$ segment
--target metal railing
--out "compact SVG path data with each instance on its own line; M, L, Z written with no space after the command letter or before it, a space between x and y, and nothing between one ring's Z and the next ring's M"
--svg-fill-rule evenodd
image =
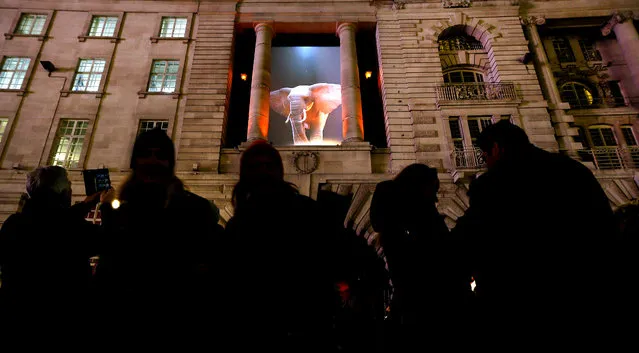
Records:
M451 159L457 169L481 169L486 167L485 161L482 155L482 151L478 148L467 148L465 149L456 149L451 152Z
M580 151L581 159L587 161L592 161L597 169L632 169L639 168L639 146L629 146L625 147L601 147L588 150L584 150Z
M604 98L599 98L583 99L575 98L566 100L570 105L572 109L593 109L607 107L621 107L627 105L625 101L624 97L606 97Z
M465 100L484 101L500 100L513 101L517 100L517 94L513 83L501 82L503 83L495 83L480 82L476 83L449 83L440 85L436 87L437 97L438 102L443 101L461 101Z

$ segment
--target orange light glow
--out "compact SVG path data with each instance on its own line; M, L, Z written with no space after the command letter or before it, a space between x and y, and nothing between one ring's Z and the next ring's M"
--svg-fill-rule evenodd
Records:
M365 78L368 79L372 77L372 71L366 71L365 74Z
M241 78L241 80L246 81L247 79L247 75L246 73L242 73L240 76Z

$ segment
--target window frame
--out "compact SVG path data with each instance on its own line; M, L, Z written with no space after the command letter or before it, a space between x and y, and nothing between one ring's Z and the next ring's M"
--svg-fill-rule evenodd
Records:
M166 123L166 130L164 130L167 134L168 136L169 134L169 129L171 126L171 119L154 119L142 118L138 120L137 136L138 136L142 133L141 128L142 128L142 124L147 122L151 122L155 123L153 129L157 127L157 123ZM150 130L146 130L144 131L148 131Z
M32 73L35 66L35 58L31 56L17 55L12 55L8 53L0 56L0 71L2 71L2 67L6 58L29 58L30 60L29 66L25 72L25 76L22 83L20 88L16 89L0 88L0 92L17 92L17 96L24 96L27 92L27 86L31 78Z
M562 100L562 101L570 104L570 109L588 109L597 107L597 102L599 98L597 95L597 91L587 84L582 82L576 81L566 81L557 86ZM585 87L589 92L592 98L592 104L588 105L582 105L581 100L578 96L574 85L579 85ZM564 95L563 93L565 85L572 85L575 96L577 99L578 105L574 105L568 100L564 100Z
M63 165L62 167L68 170L73 170L84 169L85 159L88 142L90 138L92 131L92 120L88 119L79 119L72 117L66 117L64 118L58 118L57 121L55 133L53 137L49 151L49 156L47 160L47 165L54 165L54 157L56 153L59 142L59 138L63 136L77 136L75 135L60 135L60 128L63 121L73 121L77 122L79 121L87 123L85 134L83 136L83 140L78 159L77 165L75 166Z
M559 63L572 63L576 62L575 52L570 42L570 39L565 37L555 37L551 39L552 48ZM572 61L563 61L556 46L555 45L556 42L560 42L561 40L565 44L567 49L569 50L572 57Z
M453 68L443 71L442 75L444 79L444 84L454 84L485 83L485 79L486 77L485 73L479 70L471 68L461 68L457 67ZM461 73L462 80L464 79L463 74L465 72L469 72L473 73L473 77L476 79L479 74L483 81L463 82L450 82L450 73L457 72ZM446 82L446 78L448 78L449 82Z
M150 37L151 43L157 43L161 40L179 40L186 44L191 40L192 27L193 19L193 13L158 13L156 20L156 27L154 32L154 36ZM184 37L161 37L162 20L168 17L186 18L187 21L185 34Z
M89 12L84 24L82 34L77 37L80 42L84 42L88 39L109 39L111 43L117 43L121 39L120 34L121 27L123 20L124 12ZM92 22L93 22L94 17L118 17L113 36L91 36L89 35Z
M621 146L618 136L616 136L615 129L613 125L605 124L593 124L586 128L588 132L587 136L588 136L589 143L592 149L603 148L617 148ZM592 130L600 130L605 128L610 130L615 141L615 145L597 145L593 142L592 135ZM602 134L602 139L604 143L606 143L605 139Z
M112 58L112 54L101 56L81 57L77 59L76 67L72 74L71 78L66 85L64 90L61 91L61 97L67 97L71 94L95 94L97 98L101 98L105 94L104 89L105 85L108 80ZM74 91L73 86L80 64L81 60L97 60L95 59L105 60L105 66L102 75L103 75L99 85L98 91Z
M138 98L145 98L149 95L172 96L172 98L177 99L181 94L181 85L184 67L184 60L176 58L150 58L147 62L147 68L148 66L147 75L145 81L145 86L142 90L138 91ZM175 89L173 92L150 92L148 91L150 80L152 75L153 63L156 61L177 61L179 62L176 80Z
M621 131L624 142L626 146L630 146L634 147L639 146L639 140L632 124L623 124L619 126L620 131ZM631 135L634 139L634 143L633 144L629 144L626 135L625 131L626 131L629 130Z
M577 41L582 55L585 61L590 62L602 62L603 60L600 52L596 47L596 41L592 40L588 38L582 38ZM592 46L592 50L594 50L598 58L595 58L595 60L589 60L589 57L586 55L587 51L583 49L587 46L585 45L590 45Z
M6 40L11 40L15 37L31 37L36 38L41 41L48 37L49 28L55 10L31 9L26 9L19 9L16 16L14 18L10 27L10 32L4 34ZM18 26L23 15L30 15L28 14L39 15L46 15L46 19L43 28L42 33L37 35L31 34L24 34L16 33Z
M6 111L0 110L0 119L7 119L8 121L3 136L1 141L0 139L0 154L3 153L4 149L8 142L10 133L12 132L13 125L17 112L13 111Z

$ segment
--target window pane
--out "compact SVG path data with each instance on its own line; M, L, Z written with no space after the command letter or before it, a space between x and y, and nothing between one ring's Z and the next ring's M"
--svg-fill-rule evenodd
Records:
M93 65L93 60L81 60L78 68L78 72L90 72Z
M117 23L118 18L116 17L107 17L104 29L102 36L114 36L115 34L115 30Z
M35 19L35 15L23 14L20 21L19 25L16 31L16 33L21 34L31 34L33 25L34 25Z
M560 62L574 62L575 60L569 41L564 38L553 39L553 46L556 54Z
M160 91L162 87L163 75L152 75L149 84L148 92L158 92Z
M175 19L173 18L163 18L160 36L163 37L171 37L172 35L175 24Z
M97 73L102 73L104 70L105 64L105 60L94 60L92 70L92 72Z
M17 58L6 58L3 65L3 70L15 70L19 61L19 59Z
M636 146L637 142L633 132L632 127L628 126L623 126L621 129L623 133L626 144L630 146Z
M20 58L17 66L17 70L25 71L28 69L30 62L30 58Z
M22 87L23 79L24 81L25 72L16 72L13 77L13 79L9 87L9 89L19 89Z
M14 73L13 71L3 71L1 72L0 73L0 88L3 89L8 89Z
M74 82L73 89L71 90L78 91L84 91L86 88L89 76L88 74L77 74Z
M167 63L166 61L154 61L153 64L152 73L164 73L166 69Z
M462 138L461 130L459 125L459 121L456 117L455 119L450 119L449 122L451 133L452 138Z
M483 79L483 75L479 73L475 73L476 81L477 82L484 82Z
M164 86L162 90L164 92L165 92L169 93L174 91L175 90L176 80L176 76L174 75L167 75L164 82Z
M616 146L617 144L615 137L611 128L604 128L600 130L602 134L606 146Z
M179 61L170 61L169 64L168 69L168 73L177 73L178 71L179 65Z
M470 136L471 134L471 138L475 139L479 137L480 133L481 133L479 125L479 121L474 119L469 119L468 121Z
M579 40L579 44L585 59L588 61L601 61L602 59L600 54L598 50L596 49L595 44L592 40Z
M163 121L165 122L161 122L160 128L165 131L169 130L168 129L168 121Z
M444 74L444 83L448 83L450 82L449 75L450 74Z
M102 74L91 74L88 81L86 90L88 91L92 91L93 92L98 91L101 78Z
M185 37L186 33L186 31L187 19L183 18L177 18L175 23L175 27L173 33L173 37Z
M31 32L32 35L41 35L44 28L44 25L46 21L46 16L44 15L37 15L36 18L33 28Z
M94 17L92 21L92 24L90 29L89 36L102 36L105 24L105 18L103 17Z
M462 73L463 77L463 81L466 82L475 82L475 77L473 72L469 72L465 71L463 72Z
M450 75L450 82L453 83L459 83L463 82L462 79L461 72L457 71L458 72L451 72Z
M0 119L0 142L1 142L8 123L8 119ZM167 125L168 127L168 122Z

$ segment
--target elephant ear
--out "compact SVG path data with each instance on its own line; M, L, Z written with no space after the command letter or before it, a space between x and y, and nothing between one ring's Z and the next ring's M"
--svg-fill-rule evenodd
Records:
M278 90L270 92L270 107L276 112L284 117L288 117L290 113L290 103L288 97L291 91L291 88L283 88Z
M318 83L313 85L309 87L313 101L315 105L319 111L324 113L329 114L338 107L342 104L341 89L341 85L337 84Z

